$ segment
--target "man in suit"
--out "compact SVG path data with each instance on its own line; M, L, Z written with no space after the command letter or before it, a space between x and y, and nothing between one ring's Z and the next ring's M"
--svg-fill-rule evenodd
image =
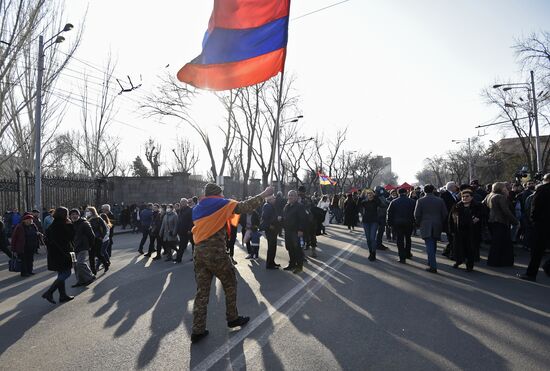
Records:
M391 202L387 210L387 223L392 229L395 235L397 244L400 263L405 264L407 258L411 257L411 237L414 225L414 212L416 204L415 200L407 197L407 190L403 188L398 189L399 197Z
M441 198L444 202L447 210L447 215L446 220L448 220L448 217L453 206L460 200L459 195L459 188L455 182L449 181L445 187L445 191L441 193ZM453 251L453 237L447 230L447 223L445 223L444 230L447 234L448 242L447 246L442 254L452 259Z
M429 267L425 269L431 273L437 273L436 255L437 241L440 237L447 220L448 213L444 201L433 194L435 187L428 183L424 188L425 196L417 201L414 213L415 220L420 227L420 236L424 239L426 247Z
M545 249L550 246L550 230L548 226L550 225L550 172L543 177L543 184L538 186L532 198L530 214L534 229L534 244L531 250L531 257L529 265L525 274L518 274L519 278L530 281L536 281L536 277L540 266ZM546 274L550 276L550 259L544 263L543 268Z

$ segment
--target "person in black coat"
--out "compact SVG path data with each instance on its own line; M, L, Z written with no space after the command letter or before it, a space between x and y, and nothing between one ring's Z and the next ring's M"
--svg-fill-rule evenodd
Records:
M298 203L298 195L296 191L292 190L288 194L288 202L283 211L283 216L282 220L284 229L285 246L289 253L289 265L283 269L286 270L290 270L294 273L298 273L302 272L304 258L302 244L303 244L304 232L306 220L306 215L302 204Z
M266 269L278 269L280 265L275 263L275 259L277 246L277 237L281 229L280 224L282 218L278 212L276 205L277 200L274 196L270 196L265 199L266 201L262 208L260 227L260 229L265 231L266 237L268 244L266 262Z
M401 263L406 263L406 259L411 257L411 245L412 243L411 238L414 226L414 213L416 202L414 199L407 197L407 190L403 188L398 189L399 197L393 200L388 207L387 214L387 223L392 229L395 236L398 249L399 261Z
M550 246L550 172L543 177L543 184L538 186L532 198L531 203L530 216L533 223L534 243L531 250L531 258L526 273L519 276L519 278L531 281L536 281L536 277L540 266L545 249ZM550 259L544 263L543 268L546 274L550 276Z
M192 213L192 209L188 205L188 201L185 197L180 200L180 208L178 212L178 220L177 231L179 238L179 248L176 257L175 263L181 263L183 254L186 249L188 244L191 237L191 231L193 227Z
M459 189L455 182L450 181L446 184L445 188L446 190L440 194L441 199L443 200L447 209L447 221L452 208L459 200ZM447 222L444 226L444 231L446 232L448 239L448 243L442 254L443 255L453 259L453 235L447 230L448 224Z
M453 236L454 245L453 246L456 263L452 266L457 269L462 263L466 262L466 269L469 273L473 270L474 262L479 252L479 248L481 240L482 222L485 218L485 214L483 205L474 199L474 192L470 189L466 189L461 192L461 200L452 207L448 220L449 224L448 229Z
M344 223L348 228L349 231L354 230L356 222L357 209L357 205L354 199L353 200L353 195L351 193L346 196L346 199L344 203Z
M59 292L59 302L62 303L74 299L74 297L66 295L65 280L70 277L73 264L71 253L74 253L72 244L75 234L74 228L68 217L68 209L61 207L56 209L53 216L54 220L51 226L46 230L47 262L48 270L57 272L58 276L48 290L42 294L43 298L54 304L53 294L57 289Z

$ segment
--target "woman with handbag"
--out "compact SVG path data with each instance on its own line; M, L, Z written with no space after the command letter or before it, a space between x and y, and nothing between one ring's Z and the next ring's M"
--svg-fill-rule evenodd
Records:
M65 280L70 277L73 264L76 259L72 243L75 233L74 228L71 222L68 218L68 208L61 207L56 209L53 216L54 220L51 225L46 231L47 261L48 270L57 272L58 276L49 289L41 295L43 298L54 304L53 294L57 289L59 292L59 302L63 303L71 300L75 297L66 295Z

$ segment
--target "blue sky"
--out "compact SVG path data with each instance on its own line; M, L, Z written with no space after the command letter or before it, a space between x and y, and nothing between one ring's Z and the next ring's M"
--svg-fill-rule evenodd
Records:
M304 130L309 133L324 132L327 137L333 135L338 127L348 127L350 134L345 147L392 157L394 170L402 181L415 182L414 175L422 166L423 159L455 148L451 140L477 135L476 125L491 121L497 115L481 98L480 91L497 80L522 81L527 75L521 71L511 48L515 38L546 29L550 12L550 1L491 0L487 1L387 0L352 0L335 7L291 22L286 70L296 76L296 87L301 97ZM70 0L66 7L66 18L76 24L88 6L83 43L76 56L101 66L109 50L118 58L117 75L143 76L143 89L133 92L131 98L137 100L146 93L167 64L174 73L185 63L199 54L202 37L207 25L213 1L158 0L153 3L146 1ZM123 136L123 157L131 161L138 153L138 145L153 135L168 148L173 145L176 133L196 139L195 134L185 126L142 119L134 113L136 103L124 97L117 119L142 128L138 130L113 122L113 133ZM208 92L199 101L193 113L195 119L214 130L223 118L223 112L216 109L216 100ZM291 12L293 18L338 1L334 0L293 0ZM503 134L495 129L487 132L484 141L500 139ZM204 172L208 164L206 157L198 170Z

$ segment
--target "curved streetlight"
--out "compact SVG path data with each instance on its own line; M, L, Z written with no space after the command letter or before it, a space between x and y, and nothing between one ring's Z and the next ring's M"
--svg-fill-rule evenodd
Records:
M278 154L277 165L278 169L277 173L278 183L277 187L280 192L282 190L281 186L282 168L282 156L281 151L282 153L280 142L280 128L286 123L295 123L299 121L299 119L303 118L305 116L301 115L298 115L298 116L291 118L282 121L280 125L277 125L276 135L277 137L276 146L277 144L277 156Z
M34 206L36 210L41 210L41 190L42 186L41 179L41 147L42 95L42 90L44 66L44 52L53 45L61 43L66 39L62 36L60 36L61 33L69 31L74 27L71 23L67 23L64 28L45 42L42 35L39 36L38 61L37 84L35 118L35 195Z
M473 178L472 169L472 160L471 143L471 139L470 137L464 140L454 140L453 138L452 142L458 144L466 144L467 142L468 148L468 168L469 184L470 184Z

